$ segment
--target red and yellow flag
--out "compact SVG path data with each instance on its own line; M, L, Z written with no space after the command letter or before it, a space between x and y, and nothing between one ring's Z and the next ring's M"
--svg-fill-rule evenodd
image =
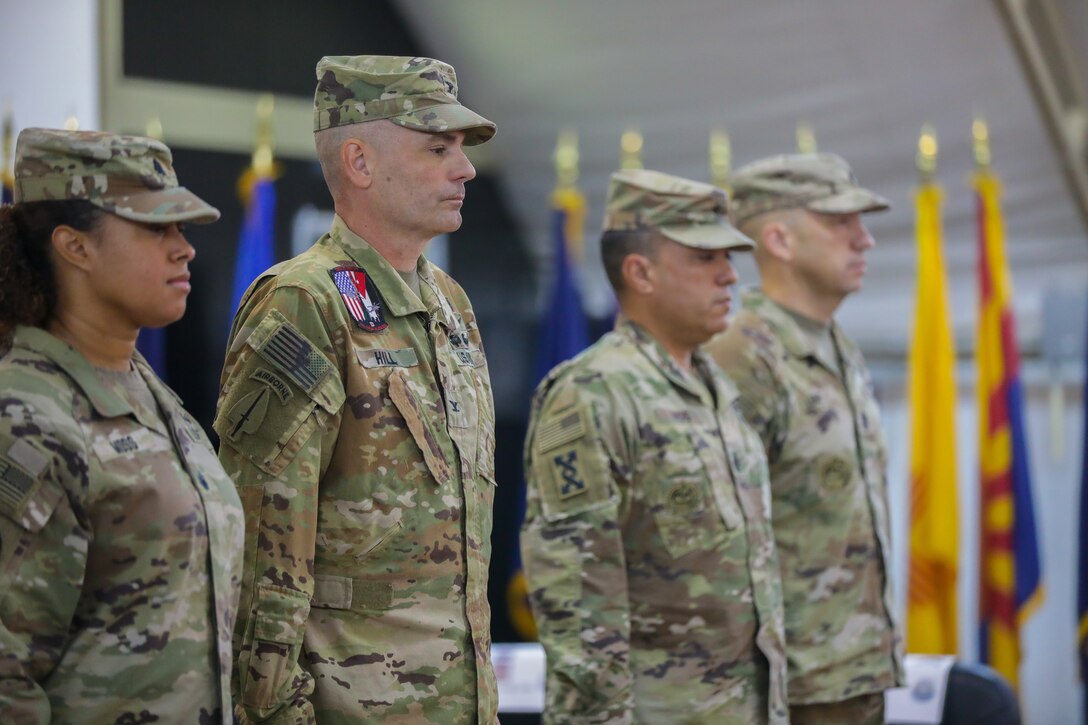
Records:
M907 650L912 653L957 654L958 513L955 444L956 386L954 376L955 356L943 257L940 209L942 193L937 185L926 182L916 192L916 229L918 253L916 310L909 360L909 387L911 419L911 511L907 630Z
M985 167L974 175L978 201L979 295L977 343L980 485L980 660L990 665L1016 686L1021 655L1020 628L1041 601L1043 593L1023 418L1023 395L1019 372L1019 358L1012 307L1012 285L1004 247L1004 226L999 203L1000 187L998 179Z

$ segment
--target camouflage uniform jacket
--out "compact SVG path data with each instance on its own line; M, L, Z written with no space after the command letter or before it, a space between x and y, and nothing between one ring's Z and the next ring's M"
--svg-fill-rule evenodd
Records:
M763 439L769 464L773 497L773 527L783 573L790 668L790 700L795 703L834 702L892 687L902 681L901 642L893 616L889 556L890 529L887 502L887 457L878 408L862 354L833 322L831 332L841 363L820 359L812 342L789 313L755 290L742 295L742 307L726 332L708 344L709 351L741 390L741 411Z
M122 392L104 383L82 355L41 328L18 327L10 350L0 360L0 645L0 722L231 722L231 639L241 574L242 512L236 493L202 430L138 354L133 359L162 414L156 419L130 406Z
M526 447L528 499L521 546L533 609L548 660L545 722L734 723L786 722L786 661L778 567L769 519L770 494L765 461L758 438L734 409L736 390L707 356L696 350L693 364L714 389L679 367L642 328L627 320L577 358L554 369L535 394Z
M464 292L449 276L420 258L421 301L386 261L337 217L330 232L306 252L265 272L246 293L232 329L215 426L222 439L220 458L238 487L246 513L245 576L236 633L236 696L250 719L277 722L492 723L497 712L497 691L490 659L490 612L486 596L494 490L494 409L487 368L474 315ZM355 281L344 286L343 270L351 270Z

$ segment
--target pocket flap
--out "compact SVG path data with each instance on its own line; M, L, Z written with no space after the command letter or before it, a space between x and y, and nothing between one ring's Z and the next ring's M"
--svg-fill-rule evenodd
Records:
M401 368L390 374L388 391L390 398L404 419L412 436L423 455L428 468L441 486L451 481L450 467L433 430L428 423L429 417L425 416L421 404L412 392L407 381L407 376Z
M305 594L281 587L259 585L257 593L257 606L254 618L254 638L293 646L302 640L304 626L309 616L310 602Z

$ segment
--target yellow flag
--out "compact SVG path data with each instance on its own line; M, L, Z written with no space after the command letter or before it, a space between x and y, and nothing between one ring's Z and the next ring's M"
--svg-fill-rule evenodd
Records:
M955 359L942 248L940 211L941 191L935 184L925 182L916 193L916 226L918 254L916 315L909 357L909 386L911 418L911 513L907 632L907 650L912 653L957 654L957 608L958 516L955 450L955 417L956 391L954 373Z

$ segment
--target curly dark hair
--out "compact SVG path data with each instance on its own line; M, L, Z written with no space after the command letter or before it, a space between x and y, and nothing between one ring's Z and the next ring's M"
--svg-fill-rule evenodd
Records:
M57 200L19 203L0 207L0 342L6 343L17 325L44 326L53 315L57 299L55 278L51 254L51 235L56 226L65 225L81 231L92 231L100 224L106 213L86 200Z

